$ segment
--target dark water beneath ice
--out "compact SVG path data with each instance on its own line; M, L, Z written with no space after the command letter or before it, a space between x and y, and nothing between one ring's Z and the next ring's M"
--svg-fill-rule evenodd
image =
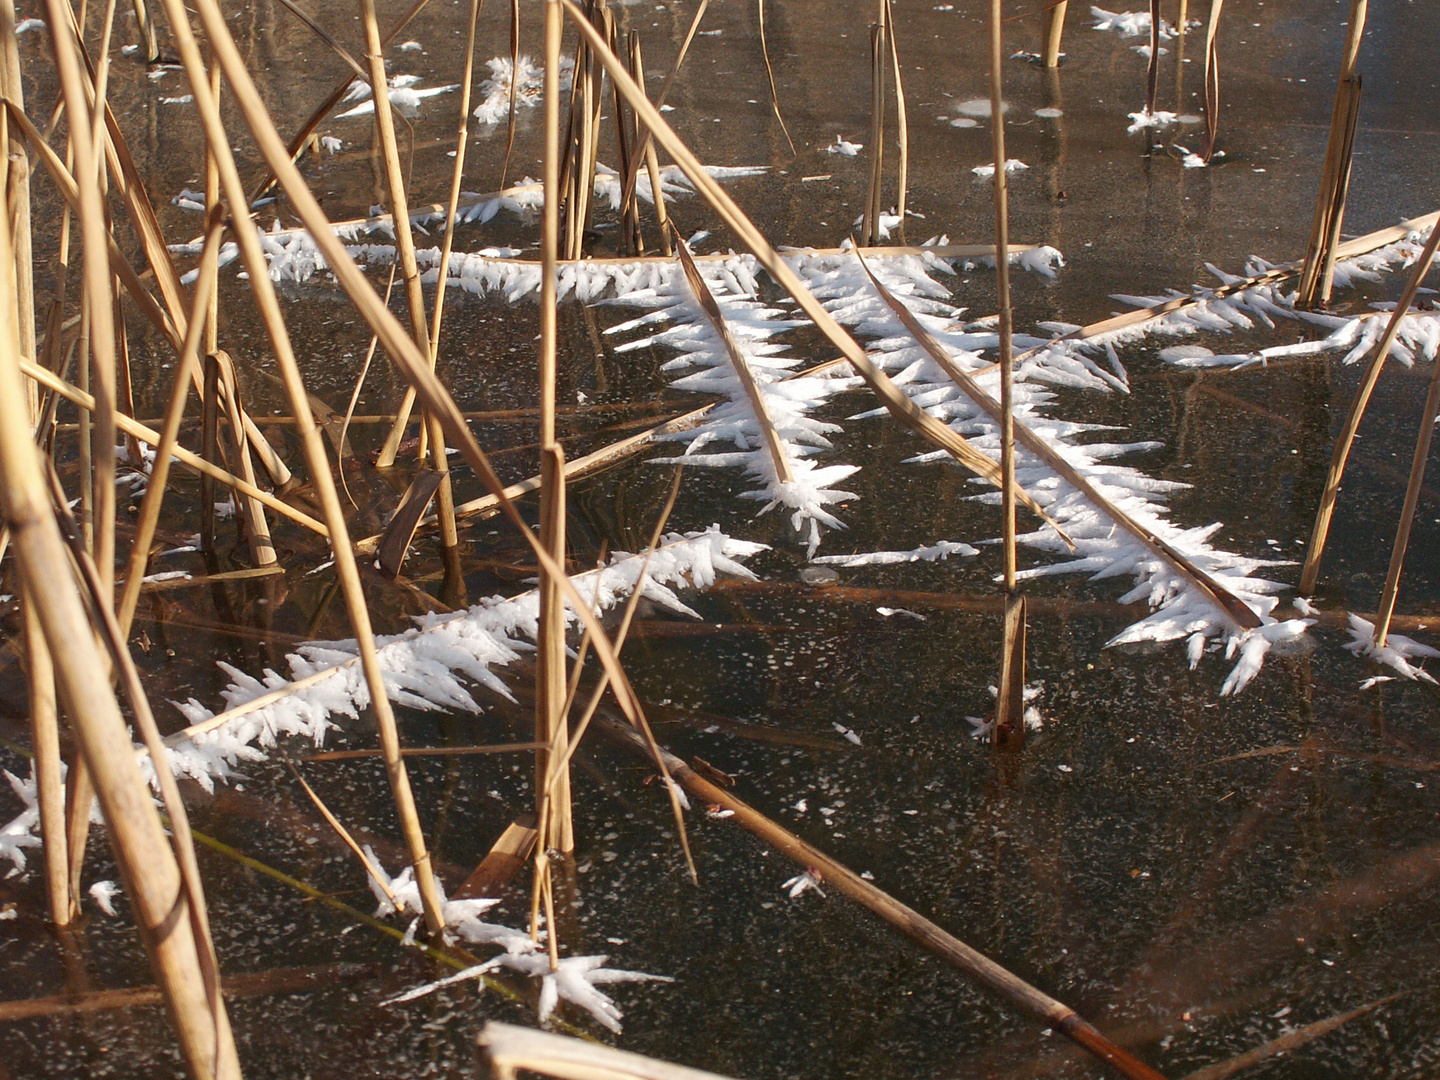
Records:
M1249 1074L1291 1080L1432 1077L1440 1067L1440 795L1435 688L1395 681L1361 692L1370 670L1341 649L1343 633L1317 628L1307 649L1275 657L1241 696L1218 697L1226 665L1210 656L1191 674L1180 646L1102 649L1128 620L1103 606L1130 587L1123 581L1045 578L1028 591L1061 602L1030 620L1030 681L1043 684L1044 730L1003 767L964 720L987 710L1000 630L995 615L931 609L925 621L879 615L877 595L806 589L797 581L804 554L773 515L753 520L737 475L694 471L671 520L777 545L751 564L768 585L685 597L711 625L676 636L643 620L625 658L641 697L701 718L658 728L667 745L737 775L740 796L1082 1013L1175 1077L1361 1003L1400 993L1395 1002ZM597 742L578 759L575 882L564 947L677 981L617 988L627 1048L744 1078L1097 1076L1051 1036L834 894L788 899L779 886L795 870L726 821L690 816L701 887L687 882L666 804L644 768ZM1032 166L1012 183L1012 238L1061 248L1068 264L1056 281L1016 278L1016 325L1104 318L1113 292L1147 294L1206 280L1205 261L1237 272L1251 253L1282 260L1304 253L1347 5L1336 0L1231 1L1221 28L1223 165L1193 170L1124 129L1145 95L1141 40L1094 32L1076 3L1059 72L1008 62L1009 154ZM379 1001L438 973L424 958L249 869L200 853L225 972L355 962L365 972L304 994L236 999L231 1013L248 1077L466 1076L474 1033L486 1018L529 1022L529 1009L458 988L397 1008ZM771 166L729 190L777 243L835 245L862 209L868 161L823 152L836 137L869 142L868 4L769 3L767 29L794 157L770 114L752 4L713 4L667 116L706 162ZM1132 395L1059 392L1053 410L1164 444L1131 463L1193 487L1170 500L1177 523L1224 522L1216 543L1256 557L1300 556L1339 419L1360 376L1329 358L1231 374L1178 372L1155 357L1165 338L1124 348ZM988 123L956 128L957 104L986 94L982 4L896 2L911 128L909 240L985 241L994 227L989 192L969 170L991 160ZM253 673L278 664L296 639L347 636L342 607L303 536L281 529L285 579L163 594L144 622L152 697L219 702L221 658ZM1366 85L1346 232L1367 232L1437 206L1436 79L1427 46L1440 26L1432 4L1375 3L1361 61ZM917 443L886 422L848 422L838 456L863 466L831 553L987 539L999 524L949 467L902 465ZM1382 377L1339 507L1320 600L1325 609L1375 609L1430 366ZM195 827L368 911L361 875L277 762L194 802ZM34 874L0 882L18 917L0 924L0 997L11 999L150 981L128 923L93 912L66 954L43 924L43 891ZM169 1076L178 1070L160 1010L143 1008L0 1025L0 1077ZM456 885L528 800L528 761L473 757L412 761L417 798L443 874ZM533 405L534 305L452 294L439 367L464 409ZM172 239L188 239L199 220L164 201L201 180L197 128L175 71L156 79L117 55L112 96ZM342 72L283 8L261 0L231 19L283 131L309 111ZM664 353L616 354L594 334L626 312L562 308L562 400L660 402ZM574 486L570 509L576 560L642 543L664 498L668 471L636 463ZM342 410L368 339L347 306L321 282L286 291L292 331L312 392ZM382 197L368 119L334 120L321 129L345 146L304 166L333 218L361 215ZM328 805L400 863L382 768L348 761L306 767ZM998 551L972 560L841 572L846 587L993 597ZM395 55L393 68L441 85L458 77L464 4L435 0L404 35L424 48ZM281 407L246 287L225 273L223 343L237 359L257 414ZM1440 510L1432 479L1420 506L1399 610L1440 619ZM500 742L525 729L525 711L487 698L483 717L403 714L407 744ZM414 200L444 198L455 95L440 95L415 120ZM519 587L519 544L493 523L473 527L468 597ZM671 1L618 7L657 70L671 59L693 8ZM1160 107L1199 113L1200 39L1191 36L1162 59ZM533 425L497 420L476 425L508 480L534 472ZM352 468L357 528L369 532L405 482ZM164 350L136 324L137 398L155 416L170 376L153 362ZM22 772L23 695L13 664L4 677L3 764ZM535 224L506 214L458 233L461 248L535 242ZM465 187L498 187L504 125L478 131ZM619 411L567 420L570 456L618 437ZM538 109L522 112L511 178L538 174ZM975 317L995 310L992 273L956 278L956 299ZM414 599L373 585L379 628L402 627ZM504 4L482 13L481 60L507 50ZM358 410L380 414L399 394L379 361ZM433 593L441 587L433 541L421 541L408 573ZM359 36L346 5L324 5L317 15L359 53ZM1289 324L1272 334L1196 340L1220 351L1295 339ZM672 207L681 232L722 227L694 199ZM1008 24L1006 51L1038 48L1038 18ZM86 880L116 876L103 841L92 840ZM708 715L762 724L781 741L751 739ZM47 109L42 41L23 44ZM1337 302L1352 311L1399 288L1393 281ZM519 926L528 904L518 888L495 915ZM363 722L331 740L335 747L373 744ZM383 426L351 431L360 453L378 445ZM526 4L525 48L536 48L539 14ZM40 221L55 209L46 184L36 182ZM235 119L243 168L259 166ZM835 735L836 722L861 735L858 749ZM795 338L817 360L829 347ZM480 491L462 471L461 498Z

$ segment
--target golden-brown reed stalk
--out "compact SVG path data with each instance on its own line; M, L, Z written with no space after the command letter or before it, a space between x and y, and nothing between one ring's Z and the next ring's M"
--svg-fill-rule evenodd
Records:
M872 912L917 944L1038 1020L1070 1038L1117 1072L1134 1080L1165 1080L1161 1074L1103 1035L1072 1008L1038 989L879 888L873 883L740 800L729 791L705 779L674 755L661 751L672 775L697 799L733 811L730 820L803 868L817 870L825 883ZM632 750L649 753L636 735L619 726L601 721L607 731Z
M883 0L883 14L886 35L888 39L897 111L897 192L895 213L899 217L901 233L903 238L907 202L909 152L908 143L908 114L898 54L898 44L894 21L893 0Z
M664 106L668 92L677 76L709 5L709 0L700 0L685 37L654 101L654 107L658 111ZM653 148L653 137L640 116L637 114L637 121L644 133L642 137L643 148L648 163L650 152ZM638 177L638 159L626 178L622 194L626 199L631 195ZM656 198L657 206L662 198L657 190ZM672 254L666 250L666 258ZM644 84L638 83L642 88Z
M21 355L36 358L36 315L34 298L30 200L30 163L19 135L11 133L4 148L9 157L6 188L4 195L12 223L12 240L16 279L16 316L18 320ZM14 0L0 0L0 95L24 110L23 84L15 26ZM40 419L38 394L33 383L27 381L26 391L32 428Z
M64 807L64 784L61 774L61 757L54 666L35 608L36 602L28 591L23 600L30 724L50 915L55 926L66 926L79 915L79 901L70 891Z
M658 158L647 128L636 118L637 154L643 155L653 194L660 251L666 257L673 255L673 248L670 238L670 225L663 192ZM630 73L638 86L646 86L645 72L639 34L632 32L630 43Z
M488 1063L491 1076L496 1080L515 1080L520 1075L538 1074L564 1080L657 1080L728 1080L717 1074L671 1064L590 1041L489 1021L477 1038L482 1061Z
M562 453L555 434L557 359L557 295L556 264L558 259L560 158L559 67L562 26L560 10L547 2L544 19L544 122L543 179L545 190L542 223L542 273L538 367L540 396L541 490L540 542L563 572L565 553L565 482ZM541 843L537 844L537 879L548 891L547 847L569 854L574 848L568 768L551 784L551 761L565 758L568 733L563 707L566 695L565 608L559 585L548 571L542 570L539 591L540 609L537 648L535 742L547 744L545 750L536 752L535 777ZM558 934L552 919L548 924L552 943Z
M757 0L757 20L758 34L770 92L772 109L785 137L792 156L797 152L780 110L776 85L765 30L765 0Z
M297 216L311 233L335 277L419 395L420 402L439 416L448 435L485 485L499 497L499 507L530 547L540 566L558 582L567 602L590 632L597 656L610 675L620 709L640 731L648 731L636 697L597 618L558 564L522 519L454 401L429 368L427 358L377 296L373 288L335 234L308 185L290 160L216 0L197 0L196 9L260 152L276 175ZM239 186L213 100L201 87L195 96L211 142L218 147L227 199ZM266 311L277 311L259 245L241 229L242 252ZM179 0L166 0L167 12L180 17L176 38L187 67L199 68L198 50L184 20ZM362 609L365 633L360 634L360 652L370 678L374 654L367 616ZM336 539L337 567L348 566L347 574L354 572L348 544ZM281 333L277 353L286 356L286 370L298 377L287 337ZM297 426L304 427L319 445L307 404L296 414ZM335 489L328 472L313 481L332 498ZM625 76L628 98L644 97ZM586 22L581 32L593 43L594 28ZM607 61L623 72L623 64L607 52ZM585 16L567 3L566 14ZM652 123L659 117L651 108L645 118Z
M222 1003L207 993L203 942L197 939L189 895L138 766L132 744L108 680L95 676L107 668L77 588L51 504L51 494L31 439L21 373L17 327L10 323L0 333L0 498L14 535L16 555L27 595L50 651L59 693L76 732L78 745L93 775L136 920L166 1000L188 1068L195 1077L239 1078L238 1062ZM14 273L7 260L0 260L0 311L14 303ZM97 574L94 585L99 614L109 614L110 596ZM0 215L0 250L9 250L9 215ZM71 125L86 123L85 109L70 110ZM72 41L68 82L76 82ZM81 216L82 233L88 237L95 232ZM76 133L77 151L90 132ZM57 17L51 28L67 26ZM104 243L97 250L105 258Z
M871 106L870 146L871 152L868 185L861 234L863 244L868 247L877 241L879 218L882 211L883 145L885 122L885 28L883 21L870 26L870 64L872 89Z
M1307 308L1328 301L1334 262L1333 249L1339 237L1349 179L1360 88L1356 65L1368 13L1368 0L1352 0L1344 49L1314 215L1296 305Z
M1205 38L1204 83L1203 112L1206 130L1205 141L1201 156L1208 165L1216 150L1219 122L1219 87L1217 34L1224 0L1211 0Z
M1394 609L1407 548L1422 489L1431 442L1440 408L1440 361L1434 365L1422 416L1404 501L1374 631L1374 638L1377 648L1385 645Z
M1015 431L1013 405L1012 317L1009 276L1008 197L1004 124L1002 15L1001 0L992 0L990 26L990 85L994 189L1000 381L1000 406L1004 589L1007 597L996 713L993 735L995 745L1019 745L1024 740L1023 701L1025 677L1025 604L1017 589L1015 470ZM1158 0L1152 0L1152 13L1158 6Z
M506 147L501 170L500 186L504 188L513 147L516 128L516 112L520 51L520 11L519 0L511 0L510 43L511 73L507 119Z
M1150 20L1149 53L1147 67L1145 112L1153 115L1157 101L1159 56L1160 54L1161 4L1160 0L1150 0Z
M1043 55L1043 63L1046 68L1055 68L1059 66L1065 18L1069 0L1052 0L1046 5L1043 33L1044 42Z
M1319 569L1336 501L1350 452L1361 420L1402 321L1412 304L1440 246L1440 224L1432 225L1430 235L1369 362L1332 453L1332 458L1308 545L1299 588L1301 596L1312 595L1318 580Z
M317 428L256 232L249 216L246 197L197 44L180 0L166 0L166 9L209 145L220 171L221 186L235 223L234 232L298 427L313 488L323 510L351 624L354 629L397 810L422 900L427 928L437 933L444 925L439 896L404 763L399 754L399 737L378 659L371 623L330 464ZM279 138L251 83L221 15L215 5L202 5L201 12L214 54L226 69L240 109L255 124L263 113L267 132L278 145ZM384 111L386 87L383 77L375 89L377 114ZM285 175L271 145L270 164ZM294 170L287 157L283 164Z
M245 496L255 499L271 509L321 536L328 537L329 531L324 523L278 499L272 494L206 461L200 456L177 443L172 450L173 457L203 475L208 475ZM29 361L21 361L22 371L46 388L60 395L82 410L82 414L91 413L96 407L95 398ZM158 447L162 440L161 434L123 414L116 414L119 429L151 447Z

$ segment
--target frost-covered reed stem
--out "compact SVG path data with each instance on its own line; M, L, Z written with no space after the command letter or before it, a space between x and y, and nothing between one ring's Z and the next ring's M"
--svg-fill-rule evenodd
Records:
M560 167L559 73L562 15L553 0L547 0L545 7L544 129L543 170L545 197L542 221L542 273L538 369L540 390L541 496L540 542L563 572L565 553L565 483L563 451L556 440L555 423L557 364L557 280ZM568 853L575 849L567 761L563 775L552 781L552 768L566 759L568 729L563 709L566 697L565 642L566 613L558 582L550 571L542 568L540 586L535 741L547 746L536 753L535 786L542 841L537 846L537 884L543 878L548 891L548 879L540 864L547 847ZM557 935L553 920L549 925L551 939Z
M1422 489L1433 434L1440 407L1440 362L1433 364L1433 369L1407 485L1405 500L1397 530L1395 541L1374 632L1375 649L1384 649L1397 596L1400 579L1409 539Z
M314 418L257 233L249 218L244 189L196 41L181 0L165 0L166 10L210 148L220 169L222 188L234 218L236 238L301 437L311 482L324 514L351 624L356 636L398 814L423 901L427 927L437 933L444 925L439 895L399 745L398 731L379 664L370 620L332 471ZM217 4L201 3L200 13L216 57L225 68L240 109L252 129L265 132L266 157L283 181L294 168L251 81ZM384 102L377 99L377 114L385 114ZM376 95L384 95L385 82L382 77Z
M1359 80L1355 70L1368 12L1368 0L1351 0L1346 43L1344 48L1314 216L1296 306L1308 308L1314 305L1318 296L1323 304L1328 298L1330 286L1327 276L1333 279L1334 247L1339 235L1349 177L1356 117L1358 112Z
M1334 446L1331 462L1309 542L1299 588L1301 596L1311 596L1318 580L1319 569L1336 501L1352 445L1380 373L1405 316L1413 302L1440 246L1440 224L1431 227L1430 235L1374 352L1346 418L1345 424Z

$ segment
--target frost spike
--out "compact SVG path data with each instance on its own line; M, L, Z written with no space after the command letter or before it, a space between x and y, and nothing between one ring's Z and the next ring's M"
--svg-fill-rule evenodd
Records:
M677 255L690 289L721 340L754 411L776 471L778 482L791 485L795 481L783 445L753 374L732 335L718 305L695 265L687 243L672 226Z
M1253 610L1151 530L1145 528L1118 508L1026 425L1016 419L1014 426L1015 439L1042 460L1111 520L1123 528L1205 593L1243 629L1258 629L1263 623ZM972 401L1000 423L1002 413L1001 406L970 377L956 365L944 349L900 302L865 267L867 275L897 316L916 340Z

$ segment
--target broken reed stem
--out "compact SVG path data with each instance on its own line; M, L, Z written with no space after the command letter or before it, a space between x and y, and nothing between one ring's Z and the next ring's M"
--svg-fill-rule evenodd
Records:
M1202 157L1208 165L1215 152L1219 121L1218 112L1219 100L1218 51L1217 41L1218 27L1224 0L1211 0L1206 30L1204 72L1204 114L1206 130L1206 136Z
M1043 63L1046 68L1055 68L1059 66L1065 18L1069 0L1053 0L1045 9Z
M202 475L208 475L244 495L256 499L271 509L321 536L330 536L325 524L296 509L273 495L214 465L177 443L172 450L172 456ZM96 408L94 398L37 365L22 360L21 367L24 374L78 406L85 417ZM159 433L123 414L117 414L118 427L151 447L158 447L163 438Z
M0 487L23 581L52 656L59 694L76 732L78 745L94 777L132 909L168 1007L188 1069L195 1078L239 1079L238 1061L222 1005L208 999L201 948L194 934L180 868L166 839L109 681L96 675L108 669L76 585L29 428L21 374L17 329L12 324L0 331ZM52 33L63 41L55 51L69 55L67 83L77 82L72 43L63 43L67 24L52 3ZM14 276L8 260L0 259L0 311L13 304ZM9 250L9 215L0 215L0 250ZM70 109L70 124L88 128L85 109ZM76 133L77 152L83 153L86 131ZM101 611L109 611L110 596L101 591ZM97 230L81 216L87 238ZM103 242L88 254L106 257Z
M382 892L392 908L398 912L401 908L390 888L386 883L385 877L375 866L349 832L305 779L293 762L286 755L285 762L294 779L298 782L321 815L361 863L368 876Z
M1002 15L1001 0L992 0L990 34L992 147L995 159L994 189L1000 381L1001 454L1004 586L1007 598L994 735L996 745L1014 744L1023 740L1023 707L1025 643L1024 603L1017 595L1017 557L1015 479L1015 437L1013 407L1012 317L1009 276L1008 201L1004 123ZM1158 0L1152 0L1152 10L1158 6Z
M897 169L897 196L895 212L899 219L902 238L904 233L908 185L908 115L898 54L898 45L894 22L893 0L883 0L883 14L892 67L897 113L897 140L898 146Z
M1362 97L1362 77L1357 73L1350 79L1347 97L1344 136L1338 170L1334 204L1325 241L1318 286L1319 301L1323 305L1328 304L1333 287L1336 247L1339 242L1352 171L1354 147L1358 124L1359 109Z
M23 610L31 736L34 750L34 769L46 872L46 882L51 920L57 926L66 926L79 916L79 900L70 892L64 804L64 783L62 776L54 666L35 608L37 603L28 589L24 595Z
M688 286L722 344L754 413L773 466L778 484L792 484L794 478L785 449L753 372L730 331L720 307L696 267L687 244L678 234L674 237L680 263Z
M544 19L545 64L543 82L544 137L543 158L542 274L538 368L540 396L541 492L540 544L563 569L565 550L565 485L563 452L556 441L555 428L558 323L556 266L559 242L559 199L560 168L559 63L562 29L561 12L552 4L546 3ZM536 683L535 742L546 744L546 749L536 752L535 779L540 842L536 854L536 882L548 891L551 885L544 864L546 848L569 854L574 848L568 768L552 782L552 763L566 758L567 726L563 708L566 697L565 610L558 585L547 570L540 575ZM557 937L553 922L548 924L550 939Z
M1344 48L1314 216L1296 303L1298 307L1312 308L1318 295L1328 296L1328 287L1321 284L1327 267L1333 275L1333 247L1338 238L1343 216L1344 188L1348 187L1350 156L1344 147L1348 140L1353 148L1354 121L1351 117L1358 109L1358 86L1356 66L1368 12L1368 0L1351 0L1346 43Z
M1376 347L1333 449L1331 462L1307 549L1299 590L1302 596L1311 596L1317 583L1320 565L1336 501L1350 452L1361 420L1402 321L1412 304L1440 246L1440 223L1432 224L1430 235L1389 320L1384 334Z
M215 349L206 358L214 360L220 376L220 385L228 421L226 451L233 471L250 486L255 486L256 476L245 429L241 417L241 399L238 379L230 356L223 350ZM277 561L262 503L249 497L236 500L239 521L243 522L253 561L259 567L273 566Z
M772 109L785 137L792 156L797 152L780 110L776 85L765 30L765 0L757 0L757 22L759 39L770 92ZM645 85L641 80L640 85Z
M249 211L230 144L209 85L201 55L180 0L165 0L166 9L210 148L215 157L246 270L251 276L252 291L268 334L303 445L312 486L324 512L336 568L359 651L396 806L422 900L427 928L433 933L444 927L441 904L403 759L399 755L399 737L379 663L371 623L334 478L309 401ZM251 84L219 9L212 3L201 4L201 12L214 54L227 70L241 110L252 125L266 124L275 144L280 141ZM386 85L383 80L376 89L377 114L384 113ZM266 158L285 176L272 147Z
M883 154L885 91L884 75L885 57L885 30L883 22L870 26L870 49L872 90L870 139L871 155L867 193L861 234L863 243L867 246L874 244L878 238L883 178Z
M1405 499L1396 535L1374 632L1374 640L1377 648L1384 647L1395 605L1406 552L1422 489L1432 438L1440 408L1440 362L1435 362L1433 369L1407 485Z
M1057 1029L1116 1071L1135 1080L1164 1080L1161 1074L1106 1038L1071 1008L1029 984L884 891L691 769L683 760L661 750L670 774L697 799L733 811L733 821L803 868L818 868L825 882L875 914L909 938L1047 1026ZM650 754L638 736L620 725L600 719L605 730L630 750Z

